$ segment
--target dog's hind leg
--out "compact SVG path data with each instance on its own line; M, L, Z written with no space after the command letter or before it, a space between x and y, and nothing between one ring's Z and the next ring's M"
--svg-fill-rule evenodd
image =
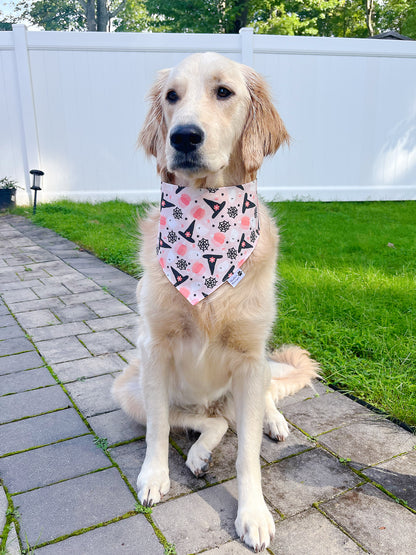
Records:
M139 359L134 359L124 371L118 375L113 384L111 392L113 396L119 403L122 409L132 418L136 421L142 424L146 424L146 417L139 377L140 370Z
M169 418L171 427L185 428L200 432L200 436L190 449L187 457L186 464L193 474L197 477L203 476L208 470L212 455L212 451L220 442L228 428L227 420L221 416L210 417L185 411L178 408L175 408L170 411Z
M277 410L271 391L269 389L265 396L265 410L263 424L263 429L264 433L274 440L283 441L289 436L289 427L283 415Z

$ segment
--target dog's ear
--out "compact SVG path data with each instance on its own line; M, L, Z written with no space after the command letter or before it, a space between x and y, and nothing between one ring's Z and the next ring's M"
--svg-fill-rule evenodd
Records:
M153 155L158 159L164 151L164 146L166 138L167 130L163 115L162 104L162 95L164 86L170 72L170 68L158 72L157 78L150 91L148 97L150 103L150 107L148 112L142 129L139 134L137 146L143 147L148 156Z
M250 96L250 101L249 110L245 127L243 133L241 143L243 163L247 172L257 171L261 165L264 157L275 153L280 146L284 143L289 143L290 137L277 111L273 105L268 87L263 78L256 72L247 66L243 66L246 83Z

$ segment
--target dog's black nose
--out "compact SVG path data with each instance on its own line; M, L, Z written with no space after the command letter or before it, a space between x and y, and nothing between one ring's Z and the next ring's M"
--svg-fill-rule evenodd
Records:
M201 145L204 139L204 133L202 129L195 125L179 125L172 130L170 136L170 142L173 148L178 151L185 153L193 152Z

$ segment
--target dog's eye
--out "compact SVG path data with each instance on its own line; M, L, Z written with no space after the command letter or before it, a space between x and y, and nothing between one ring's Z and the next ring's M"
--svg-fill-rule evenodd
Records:
M234 94L234 93L225 87L222 86L218 88L216 92L218 98L224 99L229 97Z
M173 90L171 90L167 92L166 99L171 103L175 103L179 98L178 94Z

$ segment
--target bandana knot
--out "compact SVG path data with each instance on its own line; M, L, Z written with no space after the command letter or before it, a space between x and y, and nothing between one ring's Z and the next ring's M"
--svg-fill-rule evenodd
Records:
M161 267L169 280L192 305L196 304L229 280L234 287L244 275L240 268L254 250L260 233L258 214L257 183L254 181L247 184L213 189L196 189L164 183L161 184L161 198L158 242L156 250ZM236 272L240 277L235 280Z

